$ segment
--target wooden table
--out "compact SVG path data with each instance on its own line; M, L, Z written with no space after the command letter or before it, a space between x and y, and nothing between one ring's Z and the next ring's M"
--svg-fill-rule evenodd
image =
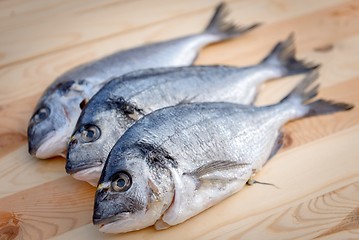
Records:
M64 170L65 159L38 160L28 155L26 132L27 122L40 95L56 76L76 65L102 56L117 50L197 32L203 29L218 2L213 0L149 1L142 0L130 1L41 0L33 1L9 0L0 2L0 235L0 239L213 239L313 239L359 239L359 1L325 0L246 0L228 1L231 12L230 17L243 24L263 22L263 26L241 38L210 46L201 52L197 64L226 64L242 66L258 62L276 42L287 37L290 32L295 32L298 56L322 64L320 81L321 85L320 97L356 104L356 108L348 112L296 121L286 125L286 143L284 149L263 168L256 178L260 181L273 183L279 188L263 185L250 186L219 204L178 226L162 231L156 231L151 227L141 231L119 235L108 235L100 233L91 223L94 188L67 176ZM258 104L265 104L277 101L295 84L298 78L288 78L266 84L262 89Z

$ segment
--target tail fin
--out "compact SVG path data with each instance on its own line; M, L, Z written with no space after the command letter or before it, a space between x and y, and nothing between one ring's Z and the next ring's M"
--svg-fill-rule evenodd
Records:
M354 108L354 105L345 103L337 102L335 102L328 100L319 99L307 105L310 109L308 113L306 115L307 117L311 116L322 115L328 114L341 111L346 111L350 110Z
M226 22L225 19L228 14L225 3L220 3L217 7L213 16L210 22L205 30L205 32L218 36L221 40L233 38L244 33L253 29L260 25L261 24L257 23L252 25L242 27L230 22Z
M309 90L307 90L317 79L319 75L318 71L317 70L313 70L308 74L306 76L302 81L297 84L297 85L286 97L281 100L281 102L288 101L299 101L303 103L313 98L318 94L319 84Z
M321 65L311 63L307 63L302 60L296 59L295 54L294 38L294 34L292 32L286 40L278 43L267 56L262 60L261 64L271 65L275 67L279 67L281 69L283 76L287 76L309 72L319 67Z
M328 114L336 112L351 110L354 106L350 104L320 99L312 102L308 103L307 102L312 99L318 94L319 84L318 84L313 87L309 88L315 81L319 75L317 70L313 70L280 102L292 101L290 102L299 102L305 108L304 113L301 114L301 117L305 117Z

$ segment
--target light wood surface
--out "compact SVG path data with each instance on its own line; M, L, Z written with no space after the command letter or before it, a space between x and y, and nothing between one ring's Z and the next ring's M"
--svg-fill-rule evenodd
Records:
M295 33L298 56L322 64L320 80L321 84L320 97L349 102L358 106L349 112L295 121L285 126L286 138L285 145L278 155L267 164L257 176L257 180L272 183L278 187L258 185L248 187L217 205L180 225L161 231L150 228L128 234L110 235L100 233L91 223L94 188L85 183L77 181L66 175L64 168L65 159L38 160L28 155L26 134L27 122L42 91L60 74L73 66L105 55L117 50L197 32L203 30L218 0L183 0L179 1L153 0L107 0L103 1L87 0L39 0L35 1L13 0L0 2L0 239L217 239L359 239L359 1L339 0L239 0L227 1L231 10L230 18L242 24L264 22L263 26L240 38L207 47L200 54L196 64L226 64L242 66L258 62L276 42L285 38L291 31ZM299 79L295 77L266 83L256 103L260 105L278 101Z

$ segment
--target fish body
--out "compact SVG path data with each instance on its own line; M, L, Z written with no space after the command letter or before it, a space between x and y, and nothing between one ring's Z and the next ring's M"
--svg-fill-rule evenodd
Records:
M107 82L112 78L135 70L148 68L178 66L186 66L192 64L198 54L200 49L209 44L238 36L259 25L257 24L241 28L224 20L226 13L224 4L220 4L217 8L215 13L208 26L203 33L196 34L163 42L156 43L118 52L95 61L77 67L65 73L56 79L54 83L49 86L40 99L29 122L28 133L29 153L39 158L48 158L59 155L65 156L67 144L81 111L81 107Z
M258 171L278 149L281 128L286 122L303 117L349 110L352 106L341 103L335 103L323 100L307 102L317 94L318 86L309 87L318 75L314 73L309 75L285 98L279 104L263 107L246 106L233 103L190 103L161 109L145 116L130 127L111 150L100 179L96 194L93 221L100 226L100 231L112 233L133 231L153 225L160 229L179 224L228 197L241 189L254 172Z
M293 35L290 35L286 40L278 43L268 55L258 64L243 68L224 66L196 66L150 69L136 71L114 79L108 83L93 97L82 111L69 144L66 168L67 172L77 179L87 181L93 185L97 184L104 163L112 147L121 136L134 122L150 112L162 108L190 102L214 102L223 101L244 104L252 104L256 97L260 84L268 80L295 74L308 72L318 66L295 59L295 52Z

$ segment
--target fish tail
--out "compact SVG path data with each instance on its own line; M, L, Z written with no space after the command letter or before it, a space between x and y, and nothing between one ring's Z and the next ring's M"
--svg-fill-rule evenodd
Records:
M347 111L353 108L355 106L347 103L330 101L331 100L320 99L313 101L309 101L317 96L319 88L319 84L317 84L312 87L312 85L319 76L318 70L313 70L282 100L281 103L288 102L295 106L296 112L296 118L301 117L307 117L321 115L329 114L342 111Z
M298 60L295 55L296 51L294 41L294 35L295 34L291 33L286 40L279 42L275 46L271 51L261 62L261 64L272 66L276 68L280 68L282 76L288 76L298 74L306 73L311 71L319 67L321 65L317 64L303 61L304 60Z
M248 26L241 26L237 25L232 22L226 21L225 18L227 17L228 13L225 3L220 3L216 8L215 12L208 25L205 30L205 33L209 33L209 34L217 36L219 41L236 37L257 27L261 24L260 23L256 23Z
M319 84L313 87L309 90L307 89L318 79L319 75L318 70L314 70L312 71L306 75L304 79L299 82L294 88L286 97L281 100L281 102L285 102L292 101L298 102L301 104L315 97L318 93Z
M319 99L307 105L309 109L308 113L305 116L307 117L312 116L329 114L331 113L350 110L354 108L354 105L346 103L330 101L330 100Z

